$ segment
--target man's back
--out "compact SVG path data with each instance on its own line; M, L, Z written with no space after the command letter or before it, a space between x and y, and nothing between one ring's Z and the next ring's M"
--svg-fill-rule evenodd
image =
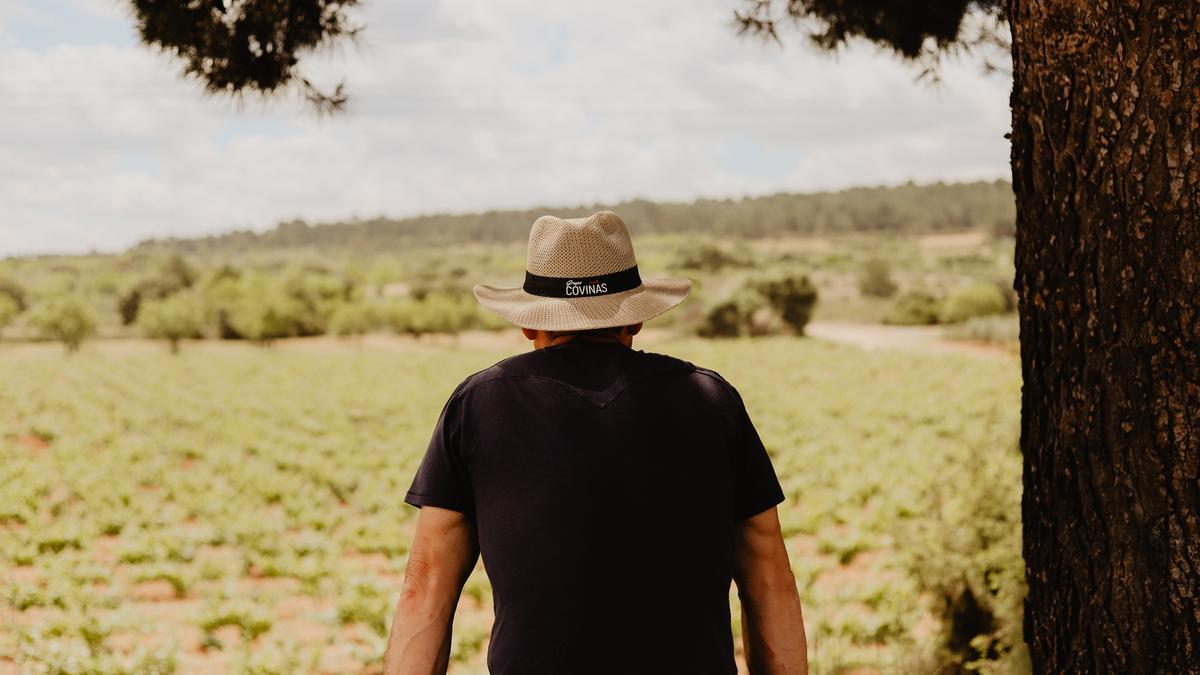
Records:
M494 673L734 673L728 599L733 573L737 521L779 504L783 497L770 462L735 390L715 373L669 357L636 351L615 342L577 339L510 358L465 380L448 401L407 500L414 505L448 508L470 514L494 595L497 615L487 662Z

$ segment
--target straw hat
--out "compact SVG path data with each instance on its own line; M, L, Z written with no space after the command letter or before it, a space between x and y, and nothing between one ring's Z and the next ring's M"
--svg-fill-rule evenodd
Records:
M640 279L629 231L621 218L611 211L601 211L587 218L565 219L545 215L534 222L529 237L525 282L522 287L504 288L479 284L474 287L475 298L485 307L520 327L554 331L583 330L636 324L657 316L683 302L691 292L692 282L684 278Z

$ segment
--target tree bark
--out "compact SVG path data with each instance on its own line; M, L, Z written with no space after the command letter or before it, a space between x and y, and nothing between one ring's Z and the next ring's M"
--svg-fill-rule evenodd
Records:
M1016 285L1020 300L1023 376L1021 447L1024 455L1024 552L1029 587L1024 632L1038 673L1200 673L1200 157L1200 1L1184 0L1010 0L1014 63L1012 165L1017 204Z

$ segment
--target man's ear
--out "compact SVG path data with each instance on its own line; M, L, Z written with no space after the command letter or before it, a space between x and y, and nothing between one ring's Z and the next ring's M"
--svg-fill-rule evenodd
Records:
M521 330L526 339L531 340L531 341L536 339L538 335L538 331L536 330L522 327Z
M639 323L633 325L627 326L628 335L633 336L637 335L641 331L643 327L643 323L639 322Z

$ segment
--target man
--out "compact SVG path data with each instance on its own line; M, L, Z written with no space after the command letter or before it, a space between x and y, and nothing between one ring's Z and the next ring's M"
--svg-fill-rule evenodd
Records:
M584 219L539 218L530 232L525 283L519 288L474 287L479 302L521 328L535 348L465 379L447 402L406 501L421 508L385 660L386 675L445 673L452 621L460 591L480 552L494 592L495 618L488 654L488 668L496 675L735 674L728 595L735 580L743 609L744 648L752 675L806 673L807 657L801 607L775 509L784 498L768 456L735 389L714 372L674 358L631 349L643 322L683 302L692 288L685 278L641 280L627 227L615 213L604 211Z

